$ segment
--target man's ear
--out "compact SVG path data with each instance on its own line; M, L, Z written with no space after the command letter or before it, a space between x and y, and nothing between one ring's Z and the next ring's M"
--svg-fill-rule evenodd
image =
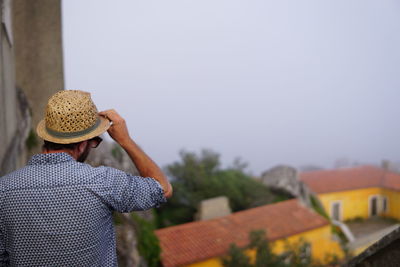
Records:
M78 149L79 154L82 154L86 149L88 145L88 141L87 140L86 141L82 141L80 144L79 142Z

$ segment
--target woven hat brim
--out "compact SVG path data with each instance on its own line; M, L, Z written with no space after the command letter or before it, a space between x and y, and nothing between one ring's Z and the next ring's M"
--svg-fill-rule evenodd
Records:
M38 123L37 129L36 129L38 136L47 141L60 144L68 144L75 143L87 140L100 135L107 131L110 126L110 121L103 117L101 116L99 117L100 121L99 125L91 131L80 136L75 137L71 138L62 138L53 136L52 134L48 132L45 125L45 121L44 119Z

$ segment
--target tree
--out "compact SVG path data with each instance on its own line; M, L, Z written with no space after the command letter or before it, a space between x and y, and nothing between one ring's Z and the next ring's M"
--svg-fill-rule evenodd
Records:
M252 265L250 262L250 258L245 254L243 250L238 247L234 244L231 244L229 250L229 256L225 258L222 259L223 265L225 267L239 267L237 266L244 267L252 267Z
M293 244L287 243L285 252L279 255L275 255L272 251L271 247L266 237L265 231L261 230L249 232L249 238L250 242L249 245L243 248L238 248L235 244L231 244L228 255L222 258L223 267L236 267L240 266L251 267L304 267L319 266L312 262L310 253L309 252L309 245L303 241ZM252 261L245 253L246 250L255 250L255 257Z
M192 221L196 212L198 206L201 201L207 199L220 196L226 196L229 200L231 207L234 212L274 202L278 197L276 194L271 192L266 186L252 178L244 172L245 164L239 161L234 162L233 167L222 169L220 163L219 154L209 150L204 150L198 155L192 152L180 152L180 161L175 162L166 167L168 176L172 177L172 182L174 189L174 193L168 204L157 210L158 214L158 222L160 227L178 224ZM279 199L288 199L281 197Z

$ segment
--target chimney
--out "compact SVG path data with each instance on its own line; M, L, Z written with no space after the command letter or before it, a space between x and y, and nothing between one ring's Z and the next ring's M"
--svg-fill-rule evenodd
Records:
M217 197L201 201L198 208L198 211L195 216L195 220L198 221L207 220L225 216L231 214L231 209L229 205L229 201L227 197L225 196L219 196L221 197Z
M389 160L382 160L381 164L381 168L387 171L391 170L390 169L390 166L391 164Z

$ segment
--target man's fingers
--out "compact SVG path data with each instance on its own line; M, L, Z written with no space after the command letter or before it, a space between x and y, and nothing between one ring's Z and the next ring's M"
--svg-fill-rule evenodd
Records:
M124 119L113 109L109 109L111 110L107 110L100 112L99 111L99 115L103 116L110 120L111 122L116 123L123 123L124 121Z
M104 117L108 118L108 110L104 111L102 111L98 113L100 116L104 116Z
M105 118L111 122L112 122L110 118L108 117L106 112L100 112L98 113L100 117L101 116Z
M111 109L107 110L106 110L99 112L99 115L105 116L113 113L116 113L115 110Z
M116 111L112 109L108 110L107 110L99 112L99 115L103 116L107 118L112 121L114 119L119 116L117 112L116 114Z

